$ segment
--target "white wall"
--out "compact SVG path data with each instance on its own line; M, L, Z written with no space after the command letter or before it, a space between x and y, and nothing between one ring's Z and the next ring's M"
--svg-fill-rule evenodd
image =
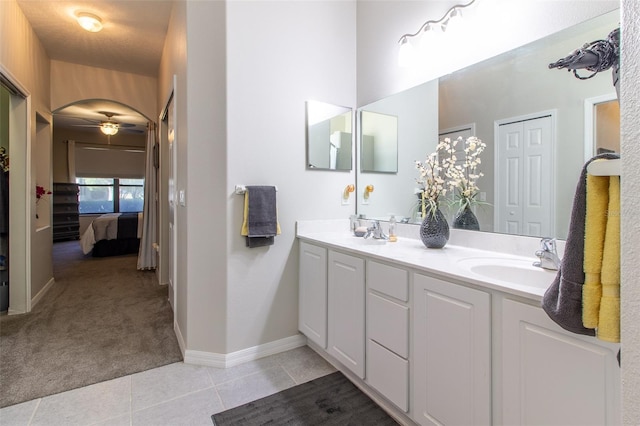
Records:
M346 185L354 183L354 172L305 170L305 102L310 99L355 108L355 14L356 4L352 1L252 1L248 2L229 2L227 6L227 115L228 131L227 154L227 216L225 230L228 242L228 303L227 350L231 352L297 334L297 275L298 256L295 238L295 220L346 218L355 211L353 197L349 206L341 206L341 196ZM275 238L275 244L267 248L247 248L240 234L243 198L233 194L234 184L278 185L278 211L282 234Z
M42 256L47 247L51 248L50 228L36 234L35 205L35 171L31 167L31 145L37 141L36 113L50 120L51 115L50 104L50 61L44 49L15 0L0 1L0 2L0 62L3 70L30 94L29 100L26 104L27 109L26 125L29 141L12 140L9 154L11 159L10 180L11 260L10 311L19 312L27 308L27 296L35 297L37 293L52 277L52 256ZM30 275L32 279L30 288L23 287ZM51 163L50 154L48 159L41 159L39 163ZM50 187L50 182L42 182Z
M184 350L226 354L227 267L226 246L226 166L225 21L225 2L175 2L159 71L159 98L158 111L162 111L172 92L177 115L176 130L177 170L176 189L185 191L186 205L176 207L177 240L176 323ZM167 147L160 147L166 159ZM176 75L176 88L172 85ZM165 228L163 241L167 241ZM161 181L166 181L167 176L163 175Z
M226 179L228 138L227 134L226 85L226 28L225 17L227 5L223 2L187 2L187 111L188 142L184 144L181 136L182 128L178 127L179 178L177 189L186 191L186 207L179 208L179 230L186 229L188 233L186 253L179 253L179 265L187 265L188 281L181 279L178 285L188 284L188 314L189 349L226 353L224 342L226 321L224 315L234 308L224 304L227 292L228 259L226 255L227 245L225 234L230 229L226 221L226 205L229 201ZM186 159L185 168L180 170L182 159Z
M640 228L637 222L637 213L640 209L640 200L637 195L640 191L640 178L637 165L640 161L640 90L640 68L637 63L640 56L640 4L635 0L622 0L622 29L623 46L621 50L622 73L621 88L621 117L622 137L621 144L623 175L621 182L622 203L621 258L622 273L621 310L622 368L623 404L623 421L625 425L640 425L640 333L638 325L640 321L640 287L638 280L638 259L640 259Z
M157 78L128 73L52 60L51 65L51 110L53 111L78 101L90 99L104 99L116 101L129 106L147 117L155 121L157 113L156 109L157 101Z

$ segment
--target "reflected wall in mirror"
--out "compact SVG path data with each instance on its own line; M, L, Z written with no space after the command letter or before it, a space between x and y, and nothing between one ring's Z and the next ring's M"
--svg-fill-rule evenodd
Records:
M352 170L352 133L353 121L351 108L315 101L306 101L306 110L307 169L326 170Z
M602 102L595 104L593 113L594 117L594 126L593 130L594 136L594 146L597 153L612 152L620 153L620 112L619 103L615 100Z
M487 144L480 169L485 175L477 183L487 205L475 207L482 231L566 238L576 184L585 160L596 154L594 126L587 123L587 110L600 103L588 100L616 99L610 71L602 72L587 80L577 80L572 74L548 69L548 65L587 42L604 38L619 25L620 11L616 10L550 36L440 78L360 108L398 116L399 153L397 175L376 177L379 181L374 183L369 175L358 174L358 185L375 184L377 193L364 205L358 200L357 212L371 218L388 219L390 212L414 223L417 204L414 160L424 160L436 147L440 133L452 129L469 129ZM538 165L537 179L548 179L548 187L527 193L526 189L536 185L530 178L531 174L523 164L533 159L519 158L518 176L523 189L516 194L513 187L501 188L499 174L505 172L505 165L498 164L500 126L526 122L531 118L552 116L549 139L556 145L550 145L548 159ZM504 230L496 227L497 198L508 199L512 194L516 197L521 224ZM544 229L527 223L536 204L538 195L549 197L548 218L548 234L538 235ZM602 131L613 139L618 137L614 125ZM455 211L449 211L450 224ZM593 109L590 115L599 116ZM499 198L496 191L504 191Z
M398 120L397 132L399 144L397 155L398 168L396 174L370 173L363 173L359 169L357 176L357 213L366 217L388 220L390 214L394 214L398 218L407 217L417 206L418 197L413 194L413 190L417 185L415 179L417 175L414 165L415 160L424 160L429 147L435 147L438 124L437 119L438 99L437 92L438 88L437 81L432 81L368 105L360 110L396 116ZM368 185L373 185L376 189L366 201L364 198L364 187Z
M362 110L360 113L360 172L396 173L398 169L398 120L396 116L369 111Z

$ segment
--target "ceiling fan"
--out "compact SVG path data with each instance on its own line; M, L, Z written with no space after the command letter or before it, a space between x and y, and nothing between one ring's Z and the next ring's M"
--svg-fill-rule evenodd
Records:
M118 133L121 128L131 128L136 126L135 124L118 122L112 119L118 114L112 112L98 111L98 113L105 115L107 119L100 121L84 118L83 119L93 123L91 124L77 124L73 126L80 127L92 127L99 128L103 134L108 136L112 136Z

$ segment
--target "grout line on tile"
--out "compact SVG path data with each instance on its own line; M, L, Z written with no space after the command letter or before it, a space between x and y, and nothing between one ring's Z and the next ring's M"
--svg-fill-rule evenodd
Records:
M42 398L38 398L37 402L30 417L28 422L27 425L31 425L38 409L40 404L41 404Z
M264 372L277 368L281 368L281 365L278 364L267 368L261 369L243 374L244 375L238 375L227 379L227 380L216 383L212 377L212 381L214 384L214 386L216 386L232 382L239 379L245 378Z
M133 426L133 380L132 375L129 375L129 379L130 385L129 384L130 389L129 406L129 426Z
M221 397L216 386L214 386L214 389L217 397L220 403L222 408L220 412L225 411L227 408L224 403L224 402Z
M208 387L199 389L168 399L164 400L161 402L152 405L146 406L137 410L132 409L131 413L131 417L133 420L133 413L137 413L144 410L162 405L166 403L180 399L194 394L200 392L205 391L210 389L214 389L217 394L217 389L215 389L215 386L210 386Z
M297 381L290 373L284 365L280 365L280 366L285 372L292 380L295 384L296 385L301 384L297 382Z

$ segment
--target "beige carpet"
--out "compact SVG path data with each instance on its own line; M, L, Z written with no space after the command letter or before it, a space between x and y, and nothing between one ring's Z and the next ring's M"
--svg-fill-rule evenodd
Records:
M157 285L154 271L136 271L137 255L99 258L82 255L78 240L54 244L54 269L55 285L29 314L0 317L0 407L6 406L164 365L182 360L173 326L173 315L167 300L167 287Z

